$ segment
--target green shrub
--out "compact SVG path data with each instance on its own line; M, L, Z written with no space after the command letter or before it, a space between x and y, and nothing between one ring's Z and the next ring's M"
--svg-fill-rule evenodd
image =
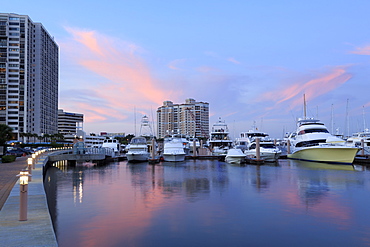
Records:
M2 156L2 163L8 163L12 162L16 160L16 156L14 155L4 155L6 156Z

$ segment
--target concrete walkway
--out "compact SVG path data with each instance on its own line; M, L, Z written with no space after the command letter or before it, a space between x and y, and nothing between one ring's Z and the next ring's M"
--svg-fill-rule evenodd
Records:
M32 180L28 186L28 214L27 221L19 221L19 202L20 188L19 183L13 183L18 180L16 176L22 168L27 167L27 160L28 157L17 158L17 161L12 163L1 163L0 166L0 194L0 199L7 197L7 201L3 205L0 212L0 246L54 246L58 246L52 224L48 209L46 197L43 184L43 178L42 169L46 156L41 156L41 157L36 165L36 169L32 169ZM15 186L11 189L12 184Z

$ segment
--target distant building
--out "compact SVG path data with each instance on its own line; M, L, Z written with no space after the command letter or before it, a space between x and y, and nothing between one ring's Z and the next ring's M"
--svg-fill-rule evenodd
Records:
M58 83L59 71L58 57L59 49L57 44L41 23L35 23L27 15L23 15L4 13L0 13L0 123L9 125L13 130L15 139L19 139L22 133L33 133L38 135L49 134L56 134L58 130Z
M197 102L193 99L189 98L190 99L186 99L184 104L175 104L171 101L165 101L162 106L158 108L157 113L157 129L158 137L162 138L169 134L180 134L187 135L193 137L203 137L207 138L209 134L209 103L205 102Z
M58 133L65 135L77 135L77 131L79 130L83 130L83 127L84 115L79 113L66 112L65 113L63 109L58 109Z

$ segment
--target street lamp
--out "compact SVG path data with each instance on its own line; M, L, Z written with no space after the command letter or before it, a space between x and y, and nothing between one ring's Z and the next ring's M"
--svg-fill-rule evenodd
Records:
M18 176L20 177L19 182L20 180L20 206L19 217L19 221L27 221L27 213L28 193L28 177L30 176L27 170L22 170Z
M32 174L32 167L33 163L34 163L32 158L28 158L27 160L28 168L28 174ZM31 181L31 177L27 180L30 181Z
M35 169L36 158L36 154L34 153L32 154L33 164L33 169Z

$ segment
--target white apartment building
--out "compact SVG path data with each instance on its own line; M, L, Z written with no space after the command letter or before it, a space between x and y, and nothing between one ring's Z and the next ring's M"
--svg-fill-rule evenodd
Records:
M157 111L157 129L158 137L161 138L165 137L167 135L175 134L179 134L186 135L192 137L201 137L208 138L209 132L209 103L205 102L197 102L193 99L189 98L190 99L186 99L184 104L175 104L171 101L164 101L163 106L159 107Z
M46 30L41 23L34 23L29 16L10 13L0 13L0 123L8 125L13 128L14 135L14 139L19 139L21 133L34 133L38 135L47 134L56 134L58 131L58 62L58 56L59 49L54 39Z

